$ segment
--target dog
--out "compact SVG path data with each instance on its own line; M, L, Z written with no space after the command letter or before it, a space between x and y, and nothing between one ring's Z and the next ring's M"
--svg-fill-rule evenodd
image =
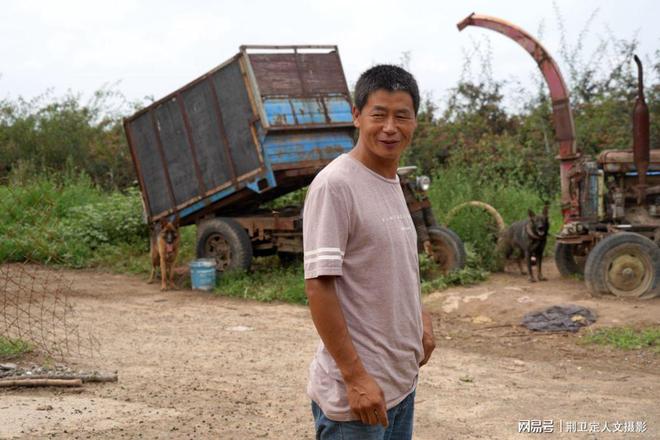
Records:
M532 266L534 262L537 267L538 281L547 281L542 272L542 260L544 251L546 244L548 232L550 226L548 218L548 205L546 204L541 215L536 215L531 209L527 211L530 218L520 221L514 223L504 230L499 239L498 248L500 255L507 260L511 260L514 253L518 253L517 261L521 274L525 274L522 265L522 258L526 260L530 283L536 281L532 271Z
M169 285L174 289L173 275L175 264L179 249L180 237L178 225L178 221L174 222L167 221L166 219L161 219L161 222L154 227L152 232L150 241L152 266L151 274L148 283L153 283L156 271L159 268L161 276L161 290L166 290L168 286L167 277L169 272Z

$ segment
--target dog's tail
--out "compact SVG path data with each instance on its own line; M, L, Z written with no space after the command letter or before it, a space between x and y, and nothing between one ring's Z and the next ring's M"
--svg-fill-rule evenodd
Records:
M497 226L499 234L507 227L502 217L498 211L492 206L484 202L478 201L469 201L458 205L451 209L448 213L445 220L445 224L449 224L458 212L466 207L470 206L480 208L484 210L491 215Z

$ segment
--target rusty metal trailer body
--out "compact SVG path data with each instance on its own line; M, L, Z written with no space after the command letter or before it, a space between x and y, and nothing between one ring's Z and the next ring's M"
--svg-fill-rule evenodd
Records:
M626 150L606 150L601 152L596 160L581 155L575 143L575 130L567 87L556 63L545 48L525 30L498 18L472 13L458 24L459 31L470 26L484 27L505 35L523 47L535 60L548 86L552 103L554 128L559 148L561 187L561 206L564 223L557 240L555 260L562 275L584 273L587 285L594 294L609 293L624 297L650 298L660 294L660 161L660 150L650 150L648 108L644 100L642 66L640 60L634 56L638 69L638 98L633 111L633 147Z
M289 254L302 251L302 221L299 208L278 212L260 209L261 204L308 185L319 170L342 153L352 149L354 132L350 95L336 46L241 46L238 54L190 83L125 119L124 126L141 190L147 221L154 226L160 220L175 220L182 226L196 223L198 232L197 257L215 258L218 271L249 268L253 256L282 252Z
M219 66L171 94L155 102L124 121L125 130L142 193L147 218L151 224L162 218L177 218L181 225L192 224L209 215L218 214L230 216L249 214L260 204L307 185L319 169L353 146L353 131L350 96L336 46L242 46L239 53Z

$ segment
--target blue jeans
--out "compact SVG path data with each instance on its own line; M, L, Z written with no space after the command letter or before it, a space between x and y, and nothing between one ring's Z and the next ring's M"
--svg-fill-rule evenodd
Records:
M312 412L315 420L316 434L316 440L412 440L415 390L397 405L387 411L388 423L387 429L380 425L368 425L358 421L339 422L328 419L317 404L312 400Z

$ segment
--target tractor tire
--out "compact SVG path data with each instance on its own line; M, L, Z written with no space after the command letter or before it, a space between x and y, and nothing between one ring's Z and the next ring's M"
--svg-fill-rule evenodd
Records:
M574 255L577 245L562 243L558 242L555 247L554 256L556 265L560 273L564 277L568 277L576 275L583 275L585 267L585 259L582 257Z
M610 293L620 297L647 299L656 296L660 271L660 250L654 242L643 236L635 233L621 232L607 237L602 240L592 249L587 258L585 269L585 280L588 288L596 295Z
M462 241L458 235L450 229L442 226L433 226L428 228L429 235L433 252L432 258L436 261L439 271L443 273L448 273L453 271L462 269L465 265L466 259L466 253L464 245Z
M230 218L223 218L219 217L203 221L198 227L197 236L198 237L196 250L197 258L206 258L215 259L216 263L216 270L220 272L239 270L246 270L250 268L253 256L253 251L250 238L245 230L234 220Z

